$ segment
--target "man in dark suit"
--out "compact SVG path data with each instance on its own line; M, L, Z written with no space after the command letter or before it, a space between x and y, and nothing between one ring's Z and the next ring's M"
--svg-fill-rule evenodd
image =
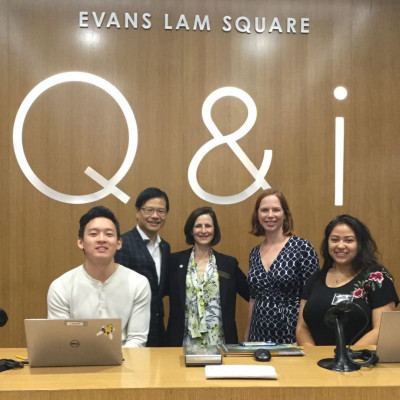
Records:
M150 187L141 192L138 196L135 204L137 216L137 224L134 229L122 235L122 248L116 253L115 258L116 262L137 272L145 276L148 280L150 284L152 296L151 303L151 315L149 332L146 347L159 347L166 346L166 335L164 323L164 312L162 299L166 293L167 277L167 263L170 250L170 245L160 237L158 233L165 223L169 208L169 202L167 194L158 188Z

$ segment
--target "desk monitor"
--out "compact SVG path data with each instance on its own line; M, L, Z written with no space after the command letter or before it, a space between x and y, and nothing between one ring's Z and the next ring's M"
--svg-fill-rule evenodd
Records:
M93 319L69 320L45 319L24 319L29 364L31 367L60 366L105 365L118 365L122 363L122 346L121 323L121 319Z
M379 358L379 362L400 362L400 311L384 311L382 314L376 352Z

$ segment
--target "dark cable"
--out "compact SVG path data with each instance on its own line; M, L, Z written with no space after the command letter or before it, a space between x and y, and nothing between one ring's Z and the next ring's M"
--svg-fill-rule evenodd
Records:
M365 316L366 321L363 327L357 333L352 339L347 347L347 355L351 363L355 364L354 365L367 367L372 366L377 363L379 359L375 352L367 349L353 351L350 347L357 338L368 326L369 322L369 318L364 309L357 303L351 302L351 306L355 306L363 312L361 313ZM357 360L363 360L361 361L355 361Z

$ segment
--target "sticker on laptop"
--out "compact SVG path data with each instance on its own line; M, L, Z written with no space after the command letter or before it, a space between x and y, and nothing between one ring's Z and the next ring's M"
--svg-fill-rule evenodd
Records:
M111 341L113 338L113 333L115 330L114 326L111 323L104 326L105 325L103 325L100 331L96 333L96 336L100 336L102 335L107 336Z

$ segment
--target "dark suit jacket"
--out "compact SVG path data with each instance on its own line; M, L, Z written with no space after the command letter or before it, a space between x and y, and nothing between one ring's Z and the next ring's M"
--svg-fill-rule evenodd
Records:
M161 239L160 247L161 251L161 267L160 284L158 284L158 279L154 261L136 227L134 229L122 235L122 248L116 253L115 258L116 262L137 272L146 277L150 284L152 296L151 303L151 314L149 331L147 343L147 347L158 347L166 345L166 335L164 323L164 312L162 298L166 295L167 281L167 263L170 252L170 246L165 240Z
M246 300L250 298L246 275L241 271L235 258L217 252L213 250L216 260L219 276L222 319L224 335L226 343L238 343L237 331L235 318L236 298L237 293ZM171 254L169 258L168 267L168 288L170 299L170 311L167 330L168 346L179 347L183 345L185 317L186 279L189 259L192 249Z

